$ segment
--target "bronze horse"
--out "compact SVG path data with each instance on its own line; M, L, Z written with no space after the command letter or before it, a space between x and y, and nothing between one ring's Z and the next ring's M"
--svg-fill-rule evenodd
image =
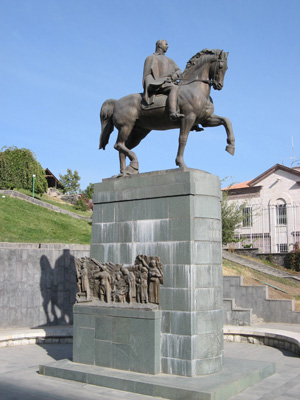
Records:
M228 53L218 49L212 50L205 49L198 53L188 61L186 68L179 79L178 100L178 108L184 116L180 121L170 121L166 100L163 105L158 104L160 99L166 99L166 95L157 95L154 107L144 109L142 94L131 94L118 100L109 99L104 102L100 110L101 132L99 149L104 149L115 126L119 132L114 148L119 151L120 169L121 176L138 173L138 161L136 155L132 150L152 130L164 130L180 128L178 153L175 162L181 168L186 168L183 155L189 133L193 129L197 130L197 123L205 127L224 126L227 134L227 142L226 151L234 156L235 140L230 119L214 114L214 107L210 95L211 85L216 90L222 90L224 78L227 68L227 61ZM126 168L126 157L130 159L130 163Z

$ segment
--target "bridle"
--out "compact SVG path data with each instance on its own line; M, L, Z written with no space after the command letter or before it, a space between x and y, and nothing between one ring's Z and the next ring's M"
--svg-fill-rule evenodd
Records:
M216 86L219 82L219 70L223 68L224 60L225 59L220 58L222 52L221 52L216 59L217 60L211 61L215 63L213 74L214 79L195 79L185 83L182 82L188 79L182 78L178 78L179 83L180 81L180 86L183 86L188 85L194 82L200 82L208 84L211 88L211 86Z
M221 58L220 57L222 53L222 51L215 61L215 65L214 69L213 74L214 79L212 81L212 85L220 83L219 82L219 70L223 68L224 60Z

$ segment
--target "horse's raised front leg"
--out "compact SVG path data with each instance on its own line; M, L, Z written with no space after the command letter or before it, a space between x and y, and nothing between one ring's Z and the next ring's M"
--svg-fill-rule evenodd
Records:
M119 150L120 169L120 173L123 174L134 174L139 173L139 167L137 158L135 153L127 148L125 144L127 139L128 138L130 134L132 129L131 127L123 126L119 131L119 132L116 143L115 143L114 147L118 152ZM126 167L126 157L130 158L130 163L128 167Z
M204 127L213 127L223 125L225 128L227 136L227 145L225 150L229 153L229 154L234 155L235 149L235 139L233 131L231 122L228 118L219 116L214 114L212 114L208 119L203 122L200 124Z
M179 139L179 144L177 156L175 161L176 165L180 167L181 168L187 168L187 167L184 161L184 157L183 157L186 144L191 128L195 125L196 116L190 116L188 117L184 117L181 121L181 125Z

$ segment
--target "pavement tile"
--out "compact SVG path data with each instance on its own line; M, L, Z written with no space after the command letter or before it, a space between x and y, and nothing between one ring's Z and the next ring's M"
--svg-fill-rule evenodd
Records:
M59 359L72 358L72 344L46 344L44 345L33 345L6 347L0 349L0 398L4 400L65 400L69 399L102 400L154 400L159 398L130 393L69 381L38 375L38 364L46 364ZM300 358L289 352L265 346L260 346L243 343L225 343L225 356L229 357L272 362L276 362L276 373L258 384L231 398L231 400L300 400Z

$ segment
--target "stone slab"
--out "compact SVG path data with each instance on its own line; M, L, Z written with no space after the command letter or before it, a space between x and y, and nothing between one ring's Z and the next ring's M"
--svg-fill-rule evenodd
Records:
M101 306L97 303L75 304L74 309L73 360L77 363L81 363L115 369L133 371L141 373L156 374L160 372L160 352L161 322L161 311L157 309L157 306L151 305L144 307L140 305L131 306L128 304L113 307L107 304Z
M225 400L239 393L249 387L274 374L275 370L275 364L266 362L249 360L242 360L230 358L225 358L224 366L221 372L206 376L189 377L175 376L164 374L153 375L137 373L74 363L68 360L60 360L47 365L40 365L39 370L40 374L114 389L156 397L160 397L175 400Z
M219 187L219 178L207 172L193 169L187 169L183 170L177 169L171 170L157 171L125 177L118 179L113 178L105 179L99 184L95 184L95 188L93 196L93 204L129 200L138 198L141 199L176 196L180 193L182 195L192 195L205 193L205 195L215 194ZM191 172L195 177L192 182L190 179ZM101 191L98 190L101 186Z

